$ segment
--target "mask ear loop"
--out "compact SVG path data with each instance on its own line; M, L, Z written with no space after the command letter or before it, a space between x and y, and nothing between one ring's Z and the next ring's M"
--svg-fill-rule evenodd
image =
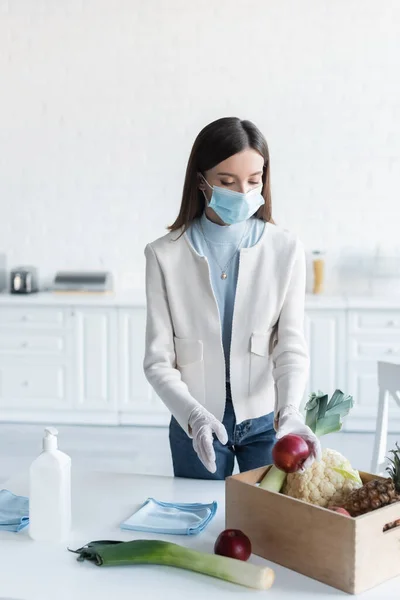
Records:
M208 186L211 190L213 190L213 186L210 185L202 173L198 173L198 174ZM206 207L208 207L211 201L211 197L209 201L203 188L202 192L205 200Z
M209 188L213 190L213 186L210 185L202 173L198 173L198 174L208 186Z

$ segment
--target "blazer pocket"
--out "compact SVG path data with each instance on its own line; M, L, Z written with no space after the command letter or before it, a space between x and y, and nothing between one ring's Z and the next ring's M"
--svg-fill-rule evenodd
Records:
M201 340L197 340L184 338L179 338L175 337L174 339L176 355L177 365L183 367L203 360L203 344Z
M204 405L205 397L204 374L203 347L203 342L200 340L174 337L174 342L176 358L176 365L181 374L181 379L187 386L192 396L200 403Z
M270 360L270 342L272 330L267 333L252 333L250 341L250 356L249 389L249 394L257 394L262 393L263 388L267 385L270 374L271 361Z
M267 356L269 349L269 334L253 333L251 337L251 353L260 356Z

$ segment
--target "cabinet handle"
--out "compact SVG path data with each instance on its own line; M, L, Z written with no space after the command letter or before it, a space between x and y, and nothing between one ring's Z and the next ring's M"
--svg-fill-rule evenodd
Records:
M23 322L27 321L27 317L28 316L24 315L21 317L21 321L25 321Z
M26 380L22 383L23 388L24 387L28 387L29 382Z
M22 344L21 342L21 347L23 348L27 348L28 346L28 342L23 342Z
M397 325L397 322L393 320L391 320L387 322L387 324L389 327L393 327Z
M399 350L395 348L389 348L388 350L387 348L386 354L392 354L390 355L397 354L399 353Z

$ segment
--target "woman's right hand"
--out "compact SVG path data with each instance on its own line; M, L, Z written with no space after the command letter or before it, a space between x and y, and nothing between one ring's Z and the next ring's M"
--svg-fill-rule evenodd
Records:
M226 429L223 424L204 408L199 405L193 409L189 417L189 426L191 434L193 438L193 447L201 461L210 473L216 473L216 459L213 444L213 432L224 446L228 441L228 437Z
M322 451L319 439L311 429L305 424L303 416L296 407L289 405L281 410L279 415L276 439L278 440L289 434L294 434L303 438L309 446L311 450L310 454L303 464L301 471L303 472L313 464L314 461L321 461Z

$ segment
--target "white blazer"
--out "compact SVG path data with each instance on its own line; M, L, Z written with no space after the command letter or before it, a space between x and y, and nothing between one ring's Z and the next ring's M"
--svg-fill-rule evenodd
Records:
M230 377L232 397L237 423L264 415L274 410L275 418L285 405L300 405L308 378L309 356L304 334L305 256L303 246L296 236L275 225L267 223L260 239L254 246L241 249L233 319L230 359ZM219 420L223 419L226 395L225 362L218 306L211 284L208 260L197 253L182 230L165 235L145 247L147 312L145 356L143 365L146 378L181 426L187 431L190 412L199 402Z

